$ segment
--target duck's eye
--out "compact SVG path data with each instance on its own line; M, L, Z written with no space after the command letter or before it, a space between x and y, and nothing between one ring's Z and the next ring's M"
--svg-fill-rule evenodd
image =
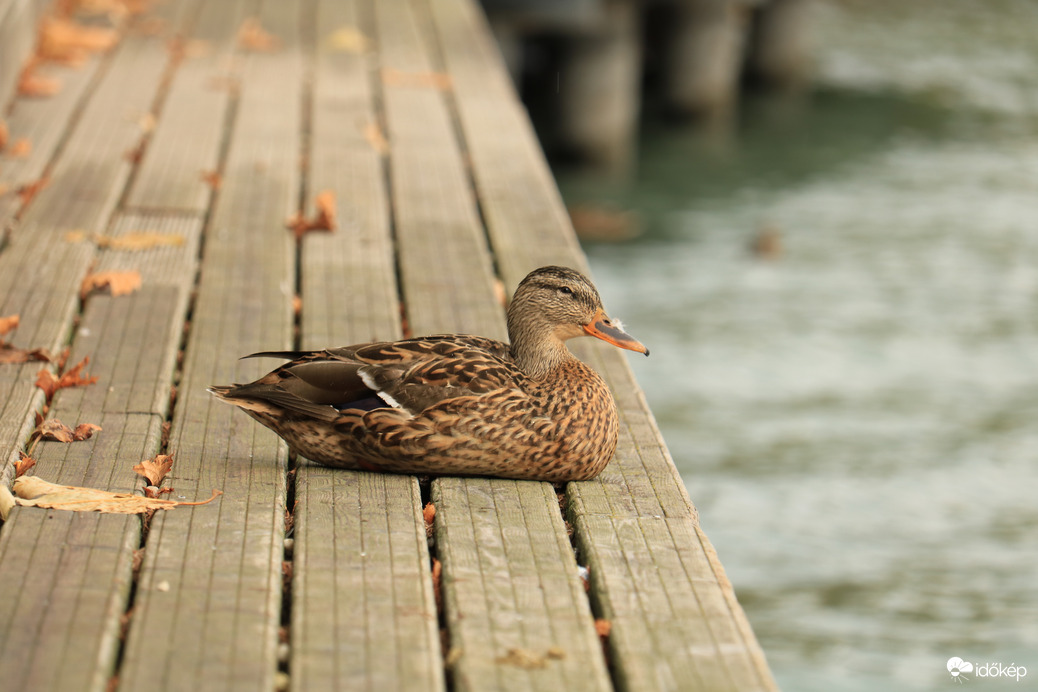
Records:
M572 288L565 286L563 286L558 289L561 294L572 297L574 294Z

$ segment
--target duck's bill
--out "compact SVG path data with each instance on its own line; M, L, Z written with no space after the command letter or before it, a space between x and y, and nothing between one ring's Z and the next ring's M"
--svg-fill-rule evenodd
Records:
M583 327L585 332L589 335L603 340L620 348L634 351L649 355L649 351L645 346L618 327L600 310L592 321Z

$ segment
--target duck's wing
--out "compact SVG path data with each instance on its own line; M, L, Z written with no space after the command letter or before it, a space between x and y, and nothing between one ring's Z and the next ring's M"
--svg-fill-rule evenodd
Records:
M226 388L214 388L212 392L225 399L249 399L265 401L292 412L331 422L345 409L371 409L388 406L404 410L413 415L445 399L482 393L516 385L524 376L512 362L507 344L480 337L445 335L308 352L261 352L247 357L280 357L292 360L252 383Z
M372 345L355 351L352 357L362 365L358 373L370 390L391 406L405 410L414 415L443 400L518 386L524 375L512 362L508 346L500 342L480 337L445 335Z

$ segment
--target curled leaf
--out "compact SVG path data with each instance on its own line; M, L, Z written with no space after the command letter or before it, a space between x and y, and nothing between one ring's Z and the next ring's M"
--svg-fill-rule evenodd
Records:
M173 455L157 454L155 457L143 460L132 468L139 475L147 479L150 486L159 486L170 471L173 463Z

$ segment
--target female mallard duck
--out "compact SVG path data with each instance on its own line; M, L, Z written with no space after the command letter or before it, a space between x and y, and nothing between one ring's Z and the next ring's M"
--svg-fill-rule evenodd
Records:
M621 330L606 315L596 288L579 271L551 266L534 270L519 284L506 315L511 345L483 337L464 335L439 335L308 352L279 352L252 354L293 359L251 384L210 387L215 396L237 406L282 437L296 453L327 466L401 473L444 475L481 475L554 482L591 479L605 467L616 449L618 430L616 406L601 376L571 354L564 341L589 334L619 347L649 354L646 348Z

